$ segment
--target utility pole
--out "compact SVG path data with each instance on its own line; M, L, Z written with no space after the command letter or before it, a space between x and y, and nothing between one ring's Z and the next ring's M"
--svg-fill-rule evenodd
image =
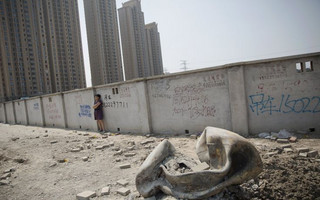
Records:
M183 67L179 69L181 69L185 71L186 71L190 68L187 68L187 63L188 65L187 60L181 60L181 65L183 65Z

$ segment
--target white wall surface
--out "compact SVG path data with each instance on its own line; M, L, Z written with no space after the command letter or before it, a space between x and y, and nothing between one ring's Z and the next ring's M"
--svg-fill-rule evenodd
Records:
M64 113L63 103L62 96L61 94L55 94L57 95L45 96L42 98L44 113L45 122L45 126L54 127L66 128L66 123Z
M13 102L6 102L5 105L6 113L7 123L11 124L15 124L15 120L14 107Z
M36 98L34 99L30 99L26 100L26 102L28 114L29 125L43 126L44 124L43 116L42 115L42 108L41 103L42 103L40 98Z
M20 100L22 101L14 101L15 114L16 118L16 123L19 124L27 125L28 123L26 109L24 100Z
M5 111L5 107L4 103L0 103L0 121L1 123L5 123L6 121Z

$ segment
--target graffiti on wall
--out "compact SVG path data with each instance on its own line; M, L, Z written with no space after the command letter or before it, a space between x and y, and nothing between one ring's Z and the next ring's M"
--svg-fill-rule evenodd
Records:
M103 99L103 107L106 108L129 108L129 106L128 102L119 100L115 100L113 99L115 95L107 94L106 93ZM130 97L131 95L129 91ZM127 97L129 97L128 95Z
M120 87L119 94L120 98L128 97L132 97L131 96L130 88L128 87Z
M277 65L273 66L268 66L258 69L261 71L258 77L259 80L269 80L283 78L287 77L287 73L286 68L285 66Z
M61 113L60 115L59 110L56 104L57 103L47 103L45 106L46 111L48 115L49 119L53 120L60 119L62 118Z
M34 111L35 110L39 110L39 103L34 103L33 106Z
M295 98L288 94L287 95L283 94L278 98L262 93L259 94L249 95L249 109L258 116L262 114L267 114L271 115L274 113L285 113L283 114L292 113L320 113L320 96L304 97L299 98Z
M90 105L86 105L87 104L83 105L80 105L80 112L78 113L79 117L87 117L91 118L92 116L91 112L91 108Z

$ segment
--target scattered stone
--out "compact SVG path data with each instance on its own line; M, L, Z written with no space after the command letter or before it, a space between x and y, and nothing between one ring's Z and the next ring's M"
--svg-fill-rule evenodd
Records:
M116 152L112 155L116 156L120 155L124 152L121 150L120 150Z
M264 132L263 132L258 135L260 139L261 138L271 137L270 133Z
M277 139L277 143L288 143L289 142L288 139Z
M124 169L131 168L131 165L129 164L124 164L119 166L120 169Z
M132 146L136 145L135 144L135 142L133 141L129 141L128 144Z
M114 160L117 162L120 162L121 160L122 159L118 158Z
M114 146L114 142L112 142L108 144L111 146Z
M98 146L94 149L98 150L102 150L103 148L103 146Z
M151 145L147 145L143 147L146 149L151 149L153 147Z
M104 135L100 138L105 139L109 137L106 135Z
M7 173L3 175L0 177L1 180L6 179L10 177L11 177L11 173Z
M136 153L127 153L123 155L126 157L132 157L136 155Z
M197 139L197 135L193 134L189 136L191 137L189 138L193 139Z
M289 140L292 144L293 143L297 142L297 137L290 137Z
M119 151L120 149L120 147L116 147L112 148L112 151Z
M48 133L48 130L45 130L45 133Z
M34 137L37 139L41 137L39 136Z
M19 137L15 137L10 139L13 141L15 141L19 139Z
M74 148L76 149L72 149L71 152L80 152L81 150L81 148Z
M87 155L86 157L82 157L83 162L84 161L88 161L89 157Z
M294 151L290 148L284 148L283 151L287 153L292 153Z
M117 193L123 196L127 196L130 192L130 190L126 188L121 188L117 190Z
M307 156L310 157L314 157L318 156L318 151L314 150L315 151L311 151L307 153Z
M56 160L60 163L64 163L69 161L65 158L60 158L62 159L58 159Z
M53 163L48 167L53 167L57 165L57 163Z
M86 147L87 149L91 149L91 145L89 144L87 144Z
M104 143L103 148L107 148L111 145L108 144L105 144Z
M148 138L152 135L149 134L147 134L146 137Z
M48 137L48 134L46 134L42 137Z
M76 195L77 200L89 200L91 198L96 196L96 193L92 191L85 191Z
M124 186L128 185L130 183L128 181L121 179L122 180L118 180L117 183L118 184Z
M131 151L135 149L135 145L133 146L127 147L127 150Z
M52 144L54 144L58 142L57 140L54 140L49 142Z
M17 158L13 160L18 163L23 163L27 161L26 159L22 158Z
M272 156L278 154L278 152L276 151L274 152L269 152L265 154L268 156Z
M110 193L110 187L106 187L102 188L101 192L101 196L105 195L109 195Z
M206 162L202 162L202 163L198 165L193 167L193 168L190 169L195 172L211 169L210 168L210 167Z
M89 133L84 133L83 136L89 136Z
M9 185L10 181L9 183L9 180L1 180L0 183L0 185Z
M77 133L77 130L73 130L73 133Z
M141 145L145 145L150 143L154 143L156 141L152 139L148 139L150 140L146 140L142 142L141 141Z
M82 135L82 133L78 133L78 135Z
M16 168L10 168L6 170L5 169L4 173L8 173L16 171Z
M301 153L309 152L309 148L297 148L296 150L298 154Z
M284 144L286 145L281 145L281 149L290 148L292 147L291 144Z
M302 157L307 157L308 153L299 153L299 156Z

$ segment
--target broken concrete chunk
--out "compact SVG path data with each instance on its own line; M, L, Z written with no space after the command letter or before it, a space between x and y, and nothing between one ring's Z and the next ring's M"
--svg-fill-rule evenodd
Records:
M46 134L42 137L48 137L48 134Z
M127 147L127 150L131 151L135 149L135 145L133 146Z
M10 139L13 141L15 141L19 139L19 137L15 137Z
M124 164L119 166L120 169L124 169L131 168L131 165L129 164Z
M297 142L297 137L290 137L289 140L292 144L293 143Z
M310 157L314 157L318 156L318 151L314 150L315 151L311 151L307 153L307 156Z
M81 150L81 148L74 148L76 149L72 149L71 152L80 152Z
M298 148L296 149L298 154L301 153L309 152L309 148Z
M123 179L120 180L119 181L118 179L117 184L124 186L128 185L129 183L129 182Z
M141 145L145 145L150 143L154 143L156 141L152 139L148 139L150 140L146 140L142 142L141 141Z
M10 181L8 180L1 180L0 183L0 185L9 185L10 183Z
M269 152L265 154L268 156L272 156L278 154L278 151L274 151L276 152Z
M76 195L77 200L89 200L91 198L96 196L96 193L93 191L85 191Z
M54 140L49 142L52 144L54 144L58 142L57 140Z
M190 134L190 139L197 139L197 135L193 134L191 136Z
M53 163L48 167L53 167L57 165L57 163Z
M284 148L283 151L287 153L292 153L294 151L290 148Z
M118 158L114 160L117 162L120 162L121 160L122 159Z
M102 150L103 148L103 146L98 146L94 149L98 150Z
M89 157L87 155L86 157L82 157L83 162L84 161L88 161Z
M102 138L105 139L109 137L107 135L103 135Z
M10 177L11 177L11 173L7 173L3 175L0 177L1 180L6 179Z
M116 152L112 155L116 156L120 155L124 152L121 150L120 150Z
M103 188L102 188L101 193L102 197L104 195L109 195L110 193L110 187L105 187Z
M121 188L117 190L117 193L123 196L127 196L130 192L130 190L126 188Z
M114 146L114 142L112 142L108 144L111 146Z
M10 168L4 171L4 173L7 173L16 171L16 168L12 167L14 168Z
M112 148L112 151L119 151L120 149L120 147L116 147Z
M277 139L277 143L288 143L288 139Z
M89 133L84 133L83 136L89 136Z
M136 153L127 153L123 155L126 157L132 157L136 155Z
M202 163L192 168L192 171L196 172L210 169L210 167L206 162L202 162Z
M286 145L281 145L281 149L290 148L291 148L291 144L284 144Z
M302 157L307 157L308 154L306 153L299 153L299 156Z

